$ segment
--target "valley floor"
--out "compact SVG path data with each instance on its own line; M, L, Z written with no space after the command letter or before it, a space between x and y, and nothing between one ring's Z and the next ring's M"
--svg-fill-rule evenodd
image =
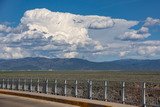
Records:
M136 72L132 71L128 72L118 71L0 71L0 78L33 78L33 79L40 78L57 79L61 79L61 80L65 79L70 80L89 80L87 79L94 80L100 80L117 81L124 81L141 82L156 82L160 81L160 72L152 72L150 71L146 72L142 71Z

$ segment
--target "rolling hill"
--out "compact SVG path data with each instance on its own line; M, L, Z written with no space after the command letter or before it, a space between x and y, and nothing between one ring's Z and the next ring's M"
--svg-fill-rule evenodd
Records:
M16 59L10 59L4 60L6 59L0 59L0 70L126 70L132 70L130 71L137 70L147 70L154 71L154 70L158 71L159 70L160 72L160 59L154 60L143 60L129 59L119 60L104 62L93 62L86 60L74 58L68 59L62 59L58 58L52 59L36 57L35 58L29 57L28 58Z

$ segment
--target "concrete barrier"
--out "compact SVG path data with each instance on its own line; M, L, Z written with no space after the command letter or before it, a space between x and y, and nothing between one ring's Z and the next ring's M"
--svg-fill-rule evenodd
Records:
M0 89L0 93L3 94L13 95L18 96L31 98L44 100L57 102L62 103L68 104L75 105L82 107L137 107L135 106L128 105L122 104L114 103L102 101L92 100L85 99L72 97L59 96L55 95L44 94L29 92L24 92L18 91L8 90Z

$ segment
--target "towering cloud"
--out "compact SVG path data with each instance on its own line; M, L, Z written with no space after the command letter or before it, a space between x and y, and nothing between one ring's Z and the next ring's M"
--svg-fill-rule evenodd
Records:
M26 27L31 31L35 31L43 33L44 37L46 38L50 37L52 41L62 41L69 44L79 44L83 45L88 44L88 41L91 41L91 38L89 38L88 31L87 29L102 29L111 27L115 24L114 23L112 19L108 17L92 16L86 16L76 15L68 13L66 13L52 12L46 9L37 9L33 10L25 12L24 16L21 20L21 24L24 26L28 26Z
M147 19L143 27L138 30L130 29L139 23L138 21L130 21L123 19L114 19L110 17L91 15L84 16L82 15L77 15L69 13L52 12L52 11L45 9L35 9L26 11L21 19L21 21L17 27L11 27L1 24L0 25L0 58L11 58L34 57L44 57L55 58L53 57L70 58L76 57L91 58L98 55L109 56L116 56L125 57L126 55L130 55L135 52L139 55L144 55L148 54L147 49L150 49L150 52L155 53L159 52L155 51L160 47L155 48L152 46L154 48L149 47L151 44L146 49L146 44L140 42L136 42L136 40L143 40L149 36L150 36L149 30L147 27L149 22L153 21L152 25L156 23L157 25L157 20L151 19ZM94 31L92 32L97 37L93 39L90 31ZM97 38L104 37L102 41ZM100 31L103 31L103 33L95 33Z

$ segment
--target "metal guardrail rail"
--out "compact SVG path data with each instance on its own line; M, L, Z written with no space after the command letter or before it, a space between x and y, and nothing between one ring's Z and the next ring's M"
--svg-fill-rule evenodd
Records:
M33 79L15 78L10 79L12 78L5 79L7 78L1 78L0 81L0 88L3 89L13 90L24 91L42 93L58 95L65 96L70 96L80 98L92 99L97 100L112 102L127 104L145 107L160 107L160 83L155 83L135 82L127 82L107 81L101 81L87 80L89 81L83 80L59 80L55 79L51 80L45 79Z

